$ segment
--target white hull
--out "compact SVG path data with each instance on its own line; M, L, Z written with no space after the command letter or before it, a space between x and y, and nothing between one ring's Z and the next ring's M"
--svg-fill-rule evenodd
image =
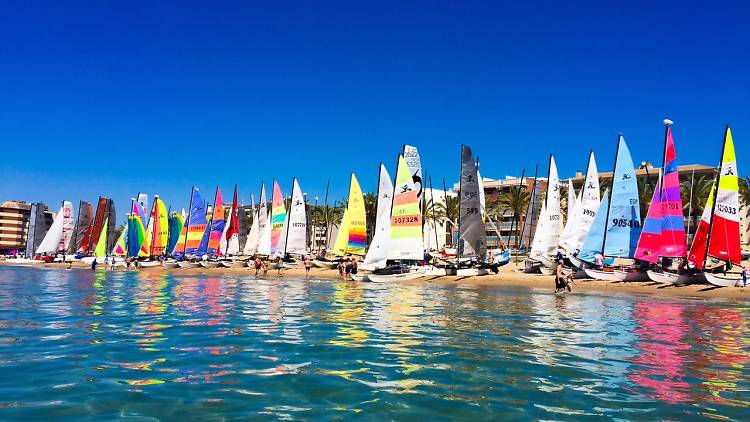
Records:
M12 259L7 259L2 263L9 265L30 265L39 264L43 263L43 261L25 258L10 258Z
M484 268L461 268L456 270L456 274L458 277L462 277L481 276L489 274L489 270Z
M314 266L321 268L329 269L333 269L337 267L338 263L339 262L330 261L326 261L315 259L313 261Z
M540 266L539 269L542 275L551 276L555 274L556 272L556 270L551 269L545 266Z
M680 275L668 272L660 272L649 270L647 272L649 279L655 282L666 284L676 285L697 284L706 282L706 278L703 273L698 273L691 275Z
M722 273L703 273L707 281L711 284L716 286L725 287L731 287L742 286L742 278L740 274L736 273L727 273L726 275Z
M369 278L369 274L359 273L357 274L351 274L351 276L352 280L360 282L363 281L371 281Z
M426 271L425 276L439 277L441 276L454 275L456 274L456 270L452 268L429 266Z
M161 262L157 261L142 261L144 262L139 262L139 266L145 268L149 268L154 267L161 266Z
M386 275L368 274L369 281L376 282L390 282L405 281L417 279L425 276L426 271L422 270L415 270L407 273Z
M219 265L222 267L231 268L241 267L245 265L245 263L241 261L230 261L225 260L223 261L219 261Z
M604 281L608 281L613 282L622 281L618 275L613 271L605 271L593 269L585 269L586 274L593 279Z
M583 261L582 261L576 256L570 255L568 258L573 266L577 269L583 269L584 265Z
M634 272L622 270L614 270L615 277L618 277L620 281L626 281L630 282L641 281L648 281L650 276L645 272Z
M197 262L182 261L178 261L176 265L180 268L196 268L200 266L201 265Z
M201 267L206 268L217 268L219 265L219 263L215 261L201 261L200 264Z
M177 268L178 266L178 262L174 261L165 261L163 264L164 268L170 269Z

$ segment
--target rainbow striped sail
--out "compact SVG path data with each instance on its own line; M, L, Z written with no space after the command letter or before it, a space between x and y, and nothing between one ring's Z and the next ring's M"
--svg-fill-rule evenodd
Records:
M207 226L206 221L206 212L204 203L197 188L193 186L192 191L190 205L187 221L183 228L182 232L174 250L173 254L178 255L191 254L195 254L199 246L205 230Z
M664 168L661 197L661 213L662 217L661 238L661 245L658 256L675 257L682 257L686 255L686 239L683 210L679 177L676 161L676 155L674 143L670 126L667 126L666 133Z
M170 217L169 222L169 232L167 249L167 253L172 254L174 251L179 239L184 226L184 219L182 215L176 212L173 212Z
M152 256L159 256L166 253L168 242L169 230L168 226L169 222L166 206L159 196L155 194L153 208L151 214L151 221L150 225L152 228L152 235L149 253Z
M216 191L213 211L210 225L211 225L207 247L207 253L210 255L219 255L220 253L219 249L225 224L225 211L221 190L217 187Z
M424 258L422 225L422 215L419 208L419 201L416 188L410 171L407 166L403 156L399 156L398 160L390 223L390 239L388 245L387 259L409 259L420 260Z
M282 234L284 230L287 214L284 202L284 198L278 182L274 180L272 199L271 222L271 254L283 254L284 252L283 247L284 239L282 239Z
M128 232L129 221L121 232L120 236L119 236L111 253L112 256L118 256L122 257L127 256L127 248L126 239Z
M353 172L351 178L349 196L347 208L348 212L348 233L347 252L354 255L365 256L366 240L366 215L362 190Z
M128 236L127 249L129 257L136 257L138 256L145 239L145 232L141 218L135 214L130 214L128 217Z

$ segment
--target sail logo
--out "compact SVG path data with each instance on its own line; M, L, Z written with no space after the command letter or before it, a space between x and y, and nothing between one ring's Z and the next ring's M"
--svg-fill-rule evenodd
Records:
M302 205L302 201L298 200L296 200L294 205L297 206L298 206Z
M474 182L474 178L473 175L468 175L466 178L466 182L469 183Z
M588 182L587 187L587 189L593 189L594 187L593 182L589 181L591 182Z
M725 176L734 176L734 172L732 168L733 167L728 167L726 173L722 174Z
M632 178L632 176L628 173L624 173L622 177L622 180L628 180Z
M407 184L401 186L401 192L399 193L404 193L412 191L412 190Z

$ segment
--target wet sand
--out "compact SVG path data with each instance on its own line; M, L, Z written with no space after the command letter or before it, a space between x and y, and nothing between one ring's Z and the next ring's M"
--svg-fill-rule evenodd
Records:
M572 284L573 294L580 292L598 292L620 294L652 295L674 297L719 298L738 300L750 300L750 284L747 288L733 287L718 287L707 284L688 285L679 287L651 282L609 282L594 280L577 280ZM552 291L554 287L554 280L552 276L526 274L522 272L523 262L513 263L500 268L500 273L474 277L458 277L454 276L428 277L402 283L418 284L427 283L455 285L519 286ZM137 270L142 273L170 272L185 275L228 275L245 276L254 278L255 270L248 267L224 268L165 269L160 266ZM338 279L338 270L313 268L310 273L310 278L325 279ZM283 270L286 277L305 277L304 269L300 264L297 268ZM39 268L66 268L68 264L54 263L52 264L35 264ZM277 278L276 269L270 269L265 278ZM79 269L88 269L87 265L78 261L73 267ZM100 264L99 269L105 268ZM120 269L115 271L125 271Z

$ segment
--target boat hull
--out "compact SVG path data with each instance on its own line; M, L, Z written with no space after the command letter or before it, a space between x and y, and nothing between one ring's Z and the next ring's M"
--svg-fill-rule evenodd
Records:
M539 267L539 270L542 275L551 276L555 274L556 272L556 270L554 270L542 265L542 266Z
M313 259L313 263L316 267L328 269L333 269L337 267L338 263L338 262L323 260Z
M711 284L716 286L725 287L733 287L742 286L742 278L740 274L736 273L729 273L725 274L721 273L704 273L705 279Z
M598 280L603 281L615 282L622 281L618 275L616 275L614 271L606 271L594 269L585 269L584 271L590 278Z
M173 269L178 267L178 263L175 261L166 261L163 263L163 267L169 269Z
M206 268L217 268L219 265L219 263L214 261L201 261L200 264L201 267Z
M540 268L542 264L538 261L530 259L526 259L525 261L524 259L524 273L529 273L531 274L540 272Z
M665 272L660 272L649 270L647 272L649 279L655 282L672 285L677 285L698 284L706 282L706 278L703 273L698 273L690 275L685 274L681 275L675 273Z
M197 268L201 265L197 262L180 261L176 263L179 268L187 269L190 268Z
M584 264L582 260L581 260L576 256L570 255L568 258L574 268L579 269L583 269L585 265Z
M227 260L223 261L219 261L219 266L227 268L232 268L241 267L246 264L245 263L241 261L230 261L232 260L226 261Z
M6 259L6 260L2 262L7 265L33 265L45 263L43 262L44 261L25 258L12 258L10 259Z
M615 276L619 278L619 281L635 282L640 281L648 281L650 280L647 272L633 271L618 270L614 270L613 272Z
M154 267L161 266L161 262L157 261L144 261L139 263L139 266L145 268L149 268Z
M427 270L414 270L406 272L395 274L376 274L372 273L367 275L369 281L376 282L390 282L407 281L417 279L425 276Z
M485 268L460 268L456 270L456 274L458 277L462 277L483 276L489 274L489 270Z

